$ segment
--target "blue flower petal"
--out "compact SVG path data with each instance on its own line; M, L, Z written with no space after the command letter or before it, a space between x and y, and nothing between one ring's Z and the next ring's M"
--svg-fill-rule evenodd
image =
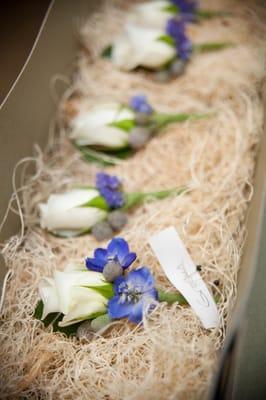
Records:
M134 95L130 100L129 105L134 111L143 113L148 114L150 114L154 111L153 110L151 106L148 102L147 97L144 95Z
M149 296L157 301L159 300L159 297L158 292L155 287L152 288L145 294L149 295Z
M94 252L94 258L95 258L101 261L106 263L107 262L108 254L106 249L101 248L97 248Z
M119 277L115 279L113 286L115 293L115 294L119 294L120 292L120 288L119 288L121 284L126 283L126 278L123 276L119 276Z
M107 249L108 253L108 256L117 256L120 263L122 266L122 262L124 258L129 252L129 248L128 244L124 239L120 238L115 238L111 240L111 241L108 245Z
M147 267L142 267L137 269L130 272L127 276L127 281L129 281L135 286L143 287L142 288L143 292L145 292L153 288L154 286L154 279L149 270Z
M130 313L128 316L129 321L133 322L133 323L137 324L141 322L143 318L143 305L142 301L137 302L139 303L134 304L131 308Z
M127 254L124 258L122 262L122 266L124 270L125 269L129 267L135 260L137 256L136 253L132 252L131 252Z
M119 208L123 206L124 204L124 198L121 186L122 186L122 184L119 178L115 176L112 176L103 172L99 172L96 176L96 187L99 191L102 197L104 197L105 201L106 201L110 208Z
M156 289L152 288L147 292L143 294L141 301L140 301L133 306L130 314L128 318L131 322L138 323L142 321L144 313L146 314L152 311L156 306L156 305L158 298L158 293Z
M86 258L85 262L87 269L98 272L102 272L104 267L106 263L102 260L94 258Z
M110 299L108 303L108 314L111 319L116 319L128 317L132 309L132 307L131 303L121 303L121 299L120 296L117 295Z

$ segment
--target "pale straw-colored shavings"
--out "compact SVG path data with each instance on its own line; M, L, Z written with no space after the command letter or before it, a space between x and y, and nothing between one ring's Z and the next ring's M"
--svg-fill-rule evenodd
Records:
M99 52L119 31L128 2L109 2L82 27L82 40L87 49L79 58L77 74L73 83L66 92L60 105L59 131L55 134L52 122L47 152L35 149L36 174L25 181L18 192L21 202L24 227L23 235L12 238L4 245L5 259L13 274L8 283L1 324L1 357L0 376L1 398L48 399L102 399L106 400L131 399L193 399L206 398L226 332L227 322L237 296L237 278L246 231L244 222L247 208L253 193L253 180L256 153L263 125L263 107L260 90L265 66L263 47L265 39L265 28L258 16L263 17L262 9L258 13L239 2L209 2L210 7L233 10L236 16L206 22L191 27L191 34L198 42L205 40L232 40L237 46L215 53L195 56L183 77L168 84L158 84L142 74L116 71L108 61L95 57ZM143 328L135 327L124 321L115 322L103 336L97 336L90 342L79 342L45 328L31 316L38 297L37 288L40 277L50 275L56 268L63 269L68 261L81 261L98 245L90 235L74 239L62 240L42 231L38 226L38 202L46 200L50 193L62 190L76 183L92 183L97 169L95 165L84 163L78 153L67 140L66 115L62 115L63 110L88 106L99 100L110 98L125 101L134 93L145 92L156 109L168 112L213 112L213 117L204 120L171 125L160 135L152 140L147 147L120 165L107 170L122 177L127 190L153 190L184 185L190 186L187 193L158 202L150 202L133 211L128 224L120 234L130 242L130 247L138 253L137 265L147 265L155 275L157 285L169 290L173 289L155 258L148 244L148 237L173 224L178 230L194 261L202 266L201 274L208 287L219 295L220 329L204 330L190 307L160 305L144 323Z

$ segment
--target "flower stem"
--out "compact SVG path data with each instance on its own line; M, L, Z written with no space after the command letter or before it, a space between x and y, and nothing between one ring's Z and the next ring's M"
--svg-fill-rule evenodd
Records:
M200 114L202 113L189 114L185 113L171 114L155 113L152 118L153 122L155 123L157 128L160 129L171 123L178 122L184 122L188 120L192 120L190 121L197 120L207 118L213 115L214 114Z
M173 293L174 292L166 292L161 289L159 289L157 288L159 299L160 302L166 302L171 305L172 304L176 303L176 302L181 305L187 305L188 303L187 301L181 293L177 292ZM216 304L219 302L220 298L221 297L217 294L215 295L213 295L214 300Z
M218 17L226 17L234 15L230 12L226 11L211 10L207 10L201 9L202 10L198 10L197 14L199 18L204 19L208 19Z
M181 305L185 305L188 304L185 298L178 292L172 293L166 292L161 289L157 289L159 297L159 301L162 302L166 302L171 305L172 304L177 302L177 303Z
M236 46L231 42L205 42L207 43L195 44L193 45L193 49L195 52L202 53L216 51L222 50L226 48L232 47Z
M182 186L180 187L168 190L161 191L147 192L134 192L125 194L125 198L126 200L123 209L128 209L140 204L149 199L154 200L158 199L160 200L168 197L172 195L179 195L183 193L187 188L186 186Z

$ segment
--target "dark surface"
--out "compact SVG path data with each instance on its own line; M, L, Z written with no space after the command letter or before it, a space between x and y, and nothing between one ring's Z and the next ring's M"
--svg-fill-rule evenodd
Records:
M245 323L246 327L241 334L243 334L239 360L236 377L234 399L239 400L262 400L266 399L266 309L266 248L265 244L266 234L266 208L264 214L263 229L260 246L260 250L256 276L248 306L247 315Z
M0 52L1 56L0 71L0 104L1 104L24 64L29 54L39 30L42 21L51 0L31 1L6 0L0 2Z

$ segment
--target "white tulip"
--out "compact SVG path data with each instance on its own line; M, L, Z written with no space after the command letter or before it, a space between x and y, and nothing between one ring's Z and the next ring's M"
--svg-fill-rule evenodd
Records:
M61 194L51 194L46 204L42 202L39 206L40 210L40 224L42 228L63 236L70 236L81 233L81 232L89 229L98 222L105 219L107 215L107 211L94 207L85 207L83 206L91 200L99 196L99 192L95 189L74 189Z
M134 120L134 112L128 108L121 105L120 103L113 102L95 106L88 110L82 109L74 118L71 122L70 130L71 130L69 135L71 139L75 141L77 145L84 146L95 146L104 147L112 149L118 149L127 146L128 142L128 132L118 127L112 126L112 124L126 120Z
M135 6L132 11L128 18L128 21L132 22L149 27L165 30L166 25L167 21L175 15L175 13L171 12L169 8L173 5L170 1L164 0L157 0L159 1L154 1L142 3Z
M89 318L94 315L100 313L105 313L107 305L108 299L97 290L111 285L104 279L103 274L96 272L87 270L82 267L70 265L66 268L64 272L56 271L53 278L42 278L39 284L39 294L43 304L43 313L41 319L44 319L48 314L56 312L64 314L62 321L58 324L62 327L73 324Z
M172 46L164 41L160 40L161 36L165 36L165 32L162 30L154 28L149 28L141 27L130 23L126 25L123 35L116 40L113 44L112 55L111 55L113 63L118 67L125 70L131 70L139 66L155 69L159 69L165 64L173 59L176 55L176 49Z

